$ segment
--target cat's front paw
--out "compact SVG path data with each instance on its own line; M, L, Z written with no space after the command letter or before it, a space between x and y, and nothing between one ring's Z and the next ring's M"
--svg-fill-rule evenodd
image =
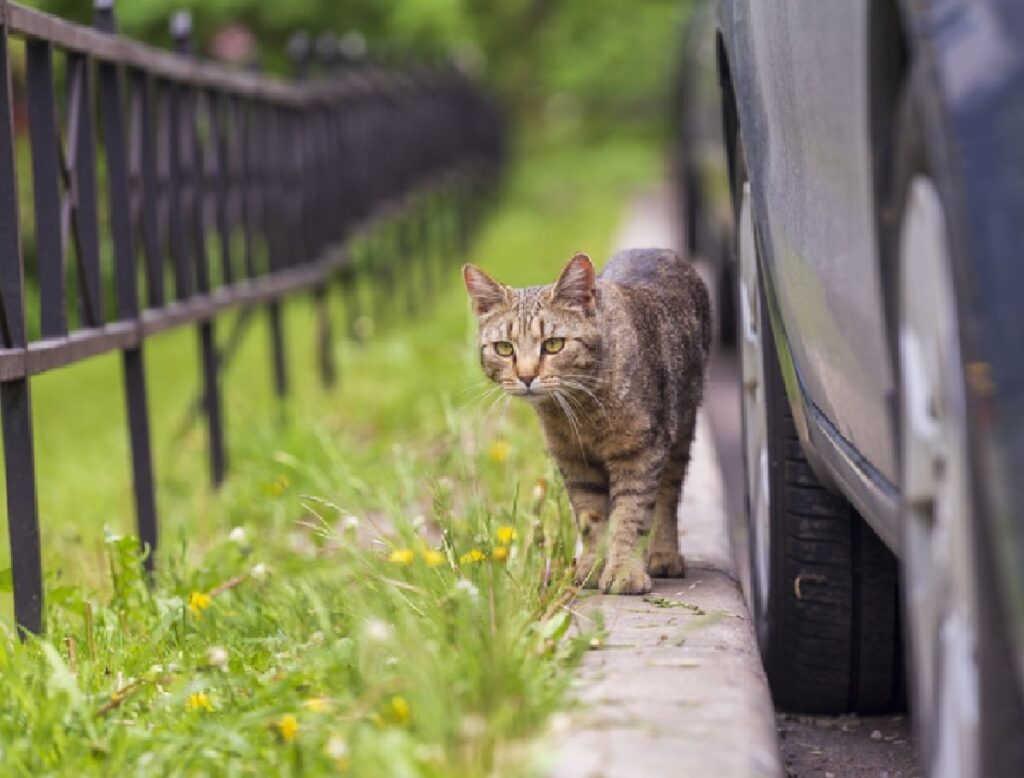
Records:
M648 569L651 576L657 578L680 578L685 577L685 563L683 555L677 551L663 551L651 550Z
M594 589L598 588L603 568L603 564L596 554L583 552L576 560L575 565L575 583L585 589Z
M632 558L624 562L617 564L607 564L600 578L599 583L600 590L607 594L629 594L633 595L646 594L652 590L652 579L647 573L642 559Z

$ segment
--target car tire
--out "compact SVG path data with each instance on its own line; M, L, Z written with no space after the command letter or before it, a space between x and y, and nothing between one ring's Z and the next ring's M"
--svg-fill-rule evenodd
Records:
M845 712L876 713L898 708L904 700L898 605L898 570L893 555L845 499L821 486L802 449L787 398L776 349L754 233L751 196L743 148L739 145L734 159L738 273L738 349L741 361L750 604L763 659L776 707L789 711L825 714Z
M905 91L896 127L894 174L881 211L892 221L883 221L882 250L893 259L889 281L895 291L890 309L897 361L903 583L911 698L922 764L930 778L997 778L1024 775L1024 699L1012 660L1005 608L997 585L992 540L977 508L975 461L971 455L957 295L962 288L956 281L956 259L949 215L949 186L925 128L934 128L922 71L914 71Z

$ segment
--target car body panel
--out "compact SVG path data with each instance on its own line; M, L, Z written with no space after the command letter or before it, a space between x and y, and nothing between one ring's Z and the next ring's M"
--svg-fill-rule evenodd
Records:
M722 118L721 93L718 82L715 24L715 5L713 0L703 0L694 5L687 20L681 61L677 78L677 99L673 119L677 121L680 140L677 181L686 210L685 216L687 247L691 253L713 264L719 264L730 261L733 226L733 219L727 156Z
M750 65L732 73L739 104L740 127L755 195L754 209L762 234L762 258L775 286L785 329L807 334L791 342L794 364L808 399L857 450L892 484L896 478L889 398L892 392L892 371L886 340L884 312L880 304L871 156L868 137L867 5L862 3L824 4L813 0L784 3L749 3L733 21L733 45L738 57L740 48Z
M757 238L780 357L801 438L812 464L846 495L891 547L898 551L898 495L891 348L885 329L886 301L880 273L870 137L869 3L772 2L720 0L717 16L753 187ZM1024 306L1024 58L1024 4L1016 0L904 0L901 11L913 59L928 68L930 148L939 156L950 219L958 288L978 520L986 520L995 551L1000 596L1014 640L1020 682L1024 677Z

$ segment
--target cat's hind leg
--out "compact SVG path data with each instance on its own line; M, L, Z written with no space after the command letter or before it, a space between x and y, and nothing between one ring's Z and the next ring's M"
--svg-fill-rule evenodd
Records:
M679 503L683 484L689 463L691 445L694 433L694 420L690 420L681 427L679 435L671 451L660 481L655 512L655 523L648 564L648 571L652 577L672 578L685 577L685 562L679 546L678 517Z

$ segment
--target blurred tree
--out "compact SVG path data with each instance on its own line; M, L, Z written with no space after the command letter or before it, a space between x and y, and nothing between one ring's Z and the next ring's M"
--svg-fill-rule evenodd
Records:
M543 118L579 125L593 135L623 123L650 122L663 104L678 49L687 0L533 0L307 0L119 0L116 9L121 29L128 35L161 45L170 45L166 22L173 10L191 9L200 51L207 52L213 35L230 22L247 26L256 36L262 65L272 72L287 73L285 41L296 30L344 32L357 29L368 40L371 53L385 57L400 53L430 58L451 57L464 66L478 68L498 89L514 115L536 121ZM88 25L92 3L81 0L28 0L29 4Z

